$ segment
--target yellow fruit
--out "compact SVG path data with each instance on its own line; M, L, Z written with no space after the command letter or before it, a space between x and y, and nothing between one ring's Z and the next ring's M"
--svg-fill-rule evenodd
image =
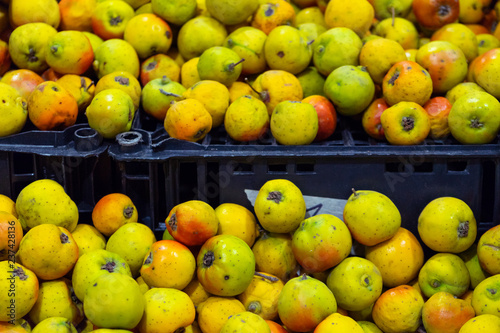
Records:
M243 304L238 299L231 297L217 297L213 296L208 298L207 300L198 305L197 309L198 319L198 323L203 333L219 333L223 326L231 315L234 315L245 311L246 310Z
M246 308L246 310L256 314L266 320L272 320L276 318L278 314L278 299L284 284L280 279L273 275L259 272L256 272L250 284L244 292L238 296L238 298Z
M256 236L256 226L257 224L256 219L252 212L243 206L232 203L224 203L215 208L215 213L218 219L219 223L217 234L230 234L238 237L245 241L250 247L254 244Z

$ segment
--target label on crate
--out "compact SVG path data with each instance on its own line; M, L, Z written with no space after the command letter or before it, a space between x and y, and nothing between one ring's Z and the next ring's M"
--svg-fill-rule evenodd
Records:
M343 211L347 200L313 196L303 195L306 205L306 218L316 215L323 214L327 214L334 215L343 221ZM250 202L254 203L259 190L251 190L247 189L245 192Z

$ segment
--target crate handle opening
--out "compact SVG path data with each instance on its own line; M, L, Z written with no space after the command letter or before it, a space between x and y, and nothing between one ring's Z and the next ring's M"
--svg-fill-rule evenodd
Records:
M75 143L75 149L78 151L90 151L95 149L100 146L103 140L102 136L95 130L91 128L81 128L74 131Z

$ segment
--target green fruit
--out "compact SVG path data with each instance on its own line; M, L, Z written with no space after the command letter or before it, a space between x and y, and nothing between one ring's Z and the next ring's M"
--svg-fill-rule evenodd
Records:
M325 94L332 102L337 110L340 114L350 116L362 113L370 104L374 98L375 90L375 85L365 67L346 65L338 68L331 72L325 81L324 90Z
M93 67L96 74L99 79L108 74L118 71L127 71L137 78L140 72L140 63L137 53L131 44L122 39L110 39L105 41L94 50L94 58Z
M75 229L78 222L79 216L78 209L75 203L66 193L64 189L60 184L53 180L47 179L42 179L33 182L23 188L18 196L16 203L16 209L18 214L18 218L25 231L38 225L47 223L56 225L64 228L71 232Z
M302 87L303 91L303 97L305 98L309 96L316 95L320 95L326 97L323 88L324 88L324 84L326 80L324 76L318 72L317 68L313 66L309 66L303 71L297 75L297 77Z
M108 274L100 276L93 281L87 290L85 295L84 310L86 316L92 323L101 328L116 328L131 329L137 326L143 316L145 304L145 300L143 295L137 282L129 276L121 274Z
M318 116L315 108L311 104L294 101L282 101L274 109L271 115L270 122L270 128L273 135L277 142L284 145L306 145L312 143L318 132Z
M197 276L204 289L208 292L218 296L235 296L243 292L251 284L255 270L255 257L250 247L241 239L232 235L217 235L207 240L203 245L197 257Z
M135 113L135 109L132 98L127 93L122 90L113 88L102 91L95 95L91 103L87 108L85 113L90 127L94 129L105 138L114 138L120 133L129 131L131 128Z
M271 69L280 70L284 70L293 74L297 74L307 68L311 61L312 53L311 47L304 35L296 28L284 25L277 27L270 32L265 42L264 49L265 58L268 65Z
M236 1L226 0L206 0L206 5L207 9L210 14L219 21L226 25L233 25L237 24L242 23L250 16L256 11L259 5L259 1L251 0L240 0Z
M440 291L445 291L459 297L465 293L468 289L470 284L470 276L467 267L461 258L457 255L449 253L437 253L426 261L419 272L418 280L419 286L422 292L426 297L430 297L434 294Z
M197 0L170 0L166 1L162 0L151 0L151 6L153 13L157 15L166 21L175 25L181 26L196 15L197 4Z
M241 58L237 53L227 48L219 46L214 46L204 51L199 58L197 66L199 76L201 80L211 80L219 82L227 86L229 86L237 80L241 73L242 69L241 63L245 60Z

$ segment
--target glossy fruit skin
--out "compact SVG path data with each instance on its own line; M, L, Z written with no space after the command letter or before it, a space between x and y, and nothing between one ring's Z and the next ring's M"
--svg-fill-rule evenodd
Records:
M384 134L388 142L395 145L414 145L422 143L428 136L430 132L431 126L430 118L424 108L418 104L413 102L399 102L383 112L381 116L381 123L384 130Z
M199 200L191 200L177 205L170 211L166 221L167 229L172 236L178 241L188 246L198 245L202 245L210 238L216 235L218 227L218 220L214 210L211 206L204 202Z
M468 94L463 96L456 100L451 109L448 117L448 121L451 133L455 139L464 144L485 144L494 140L500 129L500 104L496 98L485 92L478 91L478 92Z
M417 51L416 58L416 62L420 64L430 74L433 84L433 92L439 94L445 93L452 88L463 81L466 77L468 68L467 61L462 51L458 46L446 41L431 41L423 46Z
M382 276L384 286L391 288L400 285L409 283L418 276L418 273L424 262L424 254L423 249L418 240L412 232L407 229L400 227L394 236L385 241L373 246L366 247L365 257L374 263L380 271Z
M304 220L294 232L292 240L292 248L295 257L301 266L308 272L322 272L337 265L349 255L352 245L352 238L348 228L340 219L332 215L326 214L321 214L310 217Z
M428 333L452 333L456 332L471 318L475 317L475 313L474 309L470 303L464 300L456 298L451 294L446 292L438 292L429 298L424 304L422 312L422 318L423 324Z
M413 11L420 25L428 29L435 30L449 23L456 21L459 17L460 9L459 0L414 0L412 5Z
M176 241L170 240L161 240L152 244L151 248L144 258L142 267L140 269L140 273L144 280L150 287L165 288L173 288L181 290L185 288L193 278L196 267L195 257L186 246Z
M318 324L332 313L337 312L337 304L334 295L324 283L314 278L305 275L294 278L288 281L283 288L278 301L278 310L279 316L284 325L289 329L300 332L306 332L314 329ZM294 301L298 299L302 300L300 302Z
M255 258L251 249L245 242L236 236L228 235L218 235L211 238L204 243L197 257L197 278L203 286L208 292L218 296L235 296L242 293L248 287L252 280L255 270Z

